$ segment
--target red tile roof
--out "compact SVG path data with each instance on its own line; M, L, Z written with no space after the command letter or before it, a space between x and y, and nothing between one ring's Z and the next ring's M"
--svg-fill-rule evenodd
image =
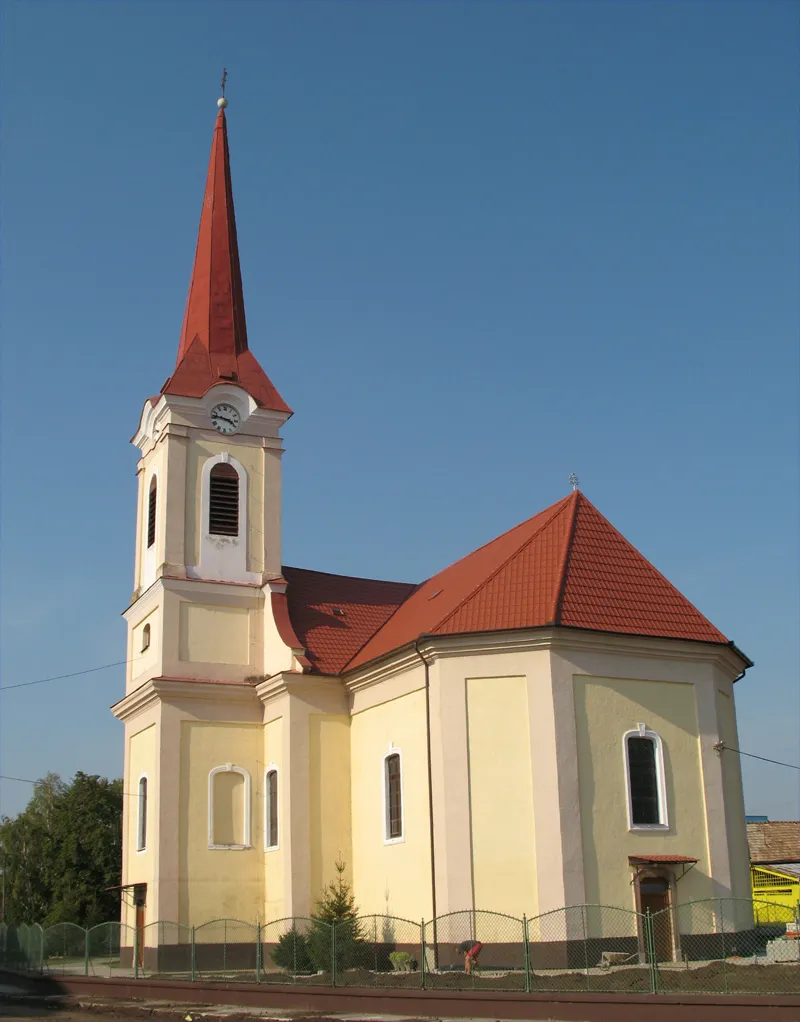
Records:
M338 675L347 663L416 588L415 584L358 578L284 566L282 572L287 584L287 595L289 614L295 633L305 648L314 673Z
M649 855L635 855L629 856L629 863L634 864L664 863L669 864L693 864L699 861L697 858L679 855L665 854L653 854Z
M674 638L729 645L728 640L604 518L584 495L575 492L440 572L419 586L285 568L289 614L298 637L306 648L315 671L333 674L358 667L409 644L420 635L442 635L541 627L554 625L621 634Z
M459 634L556 625L616 633L727 643L727 639L612 526L581 493L577 491L482 547L422 584L347 665L350 670L408 643L422 634Z
M214 384L234 383L243 387L261 407L291 414L291 411L248 348L243 294L232 191L225 111L220 109L215 126L194 264L181 335L175 371L162 388L162 393L201 398Z

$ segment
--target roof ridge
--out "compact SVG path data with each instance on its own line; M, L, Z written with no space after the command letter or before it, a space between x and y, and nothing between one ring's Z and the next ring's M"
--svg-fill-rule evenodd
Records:
M604 515L588 499L584 497L586 503L613 531L624 543L630 549L655 572L657 576L669 586L685 604L689 606L702 620L708 623L723 639L727 643L731 642L723 632L686 597L682 591L669 579L640 551L639 547L635 545Z
M371 577L347 575L339 573L299 567L288 565L283 565L282 570L298 571L312 573L318 575L325 575L329 577L338 578L349 579L357 581L378 582L384 584L411 586L417 588L424 583L403 582L398 580L371 578Z
M532 543L534 539L568 507L569 496L556 503L551 509L552 512L538 528L523 542L493 571L482 579L458 605L432 628L432 632L442 627L470 600L487 584L501 572L511 560L518 556L520 552ZM502 536L506 535L514 529L508 529ZM526 522L522 522L513 528L518 528ZM495 537L499 540L502 537Z
M566 583L577 526L578 512L582 495L576 488L572 501L572 515L570 525L564 543L564 547L559 567L551 617L551 623L558 625L560 621L566 587Z

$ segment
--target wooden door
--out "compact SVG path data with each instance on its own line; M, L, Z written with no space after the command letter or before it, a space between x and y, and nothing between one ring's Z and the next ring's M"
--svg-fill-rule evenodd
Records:
M136 911L137 952L138 965L142 968L144 961L145 920L145 909L144 905L136 904Z
M674 956L674 949L670 905L670 893L668 880L660 878L642 878L640 882L640 910L642 914L650 914L653 933L655 956L655 961L672 961Z

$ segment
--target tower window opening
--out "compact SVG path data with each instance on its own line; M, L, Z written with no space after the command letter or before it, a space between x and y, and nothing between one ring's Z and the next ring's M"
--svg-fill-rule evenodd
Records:
M154 476L151 482L149 491L148 506L147 543L148 548L152 547L155 541L156 525L157 487L156 476Z
M235 468L229 464L221 463L212 467L210 475L209 510L209 533L213 535L237 536L239 531L239 477Z
M144 652L149 649L151 642L151 628L150 624L146 624L142 631L142 639L141 652Z

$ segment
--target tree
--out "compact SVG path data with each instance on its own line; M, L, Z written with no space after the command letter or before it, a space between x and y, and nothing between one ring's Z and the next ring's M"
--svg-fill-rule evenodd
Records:
M25 810L15 818L3 817L0 821L0 839L5 886L5 921L9 923L38 922L44 925L68 921L87 927L118 916L119 898L107 888L120 884L122 824L122 782L78 772L70 785L55 774L49 774L35 784L33 795Z
M337 878L323 889L312 916L313 921L307 936L308 953L314 967L319 971L329 971L332 963L332 940L335 940L336 969L365 967L369 960L369 948L365 940L351 888L344 876L346 865L340 858L335 864Z

